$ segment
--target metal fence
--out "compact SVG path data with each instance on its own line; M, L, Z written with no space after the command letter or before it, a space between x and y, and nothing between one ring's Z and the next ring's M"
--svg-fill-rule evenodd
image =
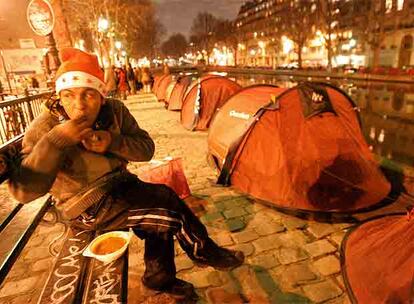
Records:
M47 92L45 93L39 94L21 98L17 98L9 101L0 102L0 144L3 144L17 136L23 134L32 120L42 112L42 104L51 97L52 92Z

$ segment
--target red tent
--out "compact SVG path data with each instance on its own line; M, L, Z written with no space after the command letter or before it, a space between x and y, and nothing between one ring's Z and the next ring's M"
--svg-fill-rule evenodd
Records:
M208 75L208 76L200 78L190 86L184 98L181 113L181 122L184 127L190 130L204 130L208 129L210 122L216 111L219 108L223 105L228 98L243 88L239 84L225 77L215 76Z
M304 83L290 89L285 89L262 85L245 88L230 98L217 114L210 128L208 140L210 158L220 171L219 183L233 185L241 190L281 208L306 211L347 212L367 208L385 199L390 191L390 185L381 172L361 133L359 117L352 100L342 91L330 85L319 83Z
M384 303L414 303L414 212L410 215L404 214L392 214L374 218L364 222L347 233L341 247L341 254L342 272L349 297L353 303L365 303L369 304Z
M172 92L177 82L177 79L174 75L168 86L166 90L165 97L164 101L166 105L167 108L168 106L168 104L172 94Z
M169 85L173 80L173 79L172 75L168 74L170 75L165 75L159 80L159 84L157 88L154 92L159 102L163 102L165 101L167 89Z
M165 75L155 75L154 78L154 82L152 87L152 91L155 93L157 90L160 84L160 82Z
M181 110L182 106L182 102L184 98L187 89L190 85L192 81L192 76L179 76L172 90L171 95L167 102L168 104L168 110Z

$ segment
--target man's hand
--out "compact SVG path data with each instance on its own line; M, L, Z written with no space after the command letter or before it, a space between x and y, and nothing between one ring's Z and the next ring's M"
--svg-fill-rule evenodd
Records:
M88 150L94 152L98 153L102 153L106 152L108 148L112 141L111 133L107 131L99 130L97 131L92 131L88 133L82 141L83 146Z
M82 141L89 133L93 131L88 125L86 118L82 117L82 118L68 120L54 127L54 129L58 130L60 136L61 136L72 145L75 145Z

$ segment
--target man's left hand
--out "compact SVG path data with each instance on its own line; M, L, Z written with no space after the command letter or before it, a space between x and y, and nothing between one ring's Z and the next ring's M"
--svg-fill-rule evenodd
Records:
M111 133L107 131L99 130L97 131L92 131L89 133L87 135L82 141L83 146L88 150L94 152L98 153L102 153L106 152L112 140Z

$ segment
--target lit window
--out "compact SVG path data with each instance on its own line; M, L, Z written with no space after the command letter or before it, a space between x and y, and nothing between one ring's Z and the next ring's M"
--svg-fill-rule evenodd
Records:
M385 4L385 8L386 12L387 13L391 12L393 5L393 0L386 0Z
M404 0L397 0L397 10L399 11L403 9L404 5Z

